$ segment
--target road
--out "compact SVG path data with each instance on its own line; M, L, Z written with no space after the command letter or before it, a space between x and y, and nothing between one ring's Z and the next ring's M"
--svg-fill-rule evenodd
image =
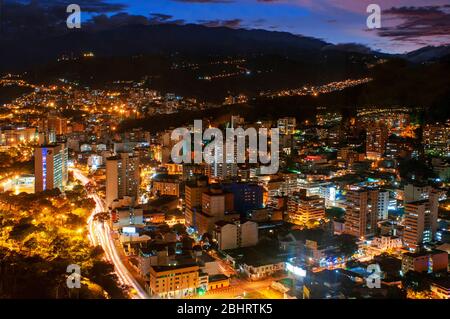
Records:
M279 280L288 276L280 276L276 277L270 277L266 279L258 281L251 281L244 279L233 278L230 283L230 287L209 291L205 295L192 297L191 299L233 299L242 297L247 299L283 299L283 294L270 288L273 281Z
M148 299L149 297L145 290L141 286L131 274L130 272L123 263L118 253L111 234L111 230L108 224L103 222L99 222L94 219L94 217L97 213L101 213L106 211L104 203L100 198L97 193L94 192L89 195L95 202L96 206L92 214L88 219L89 238L93 245L101 245L105 253L106 259L114 265L120 283L131 287L134 294L133 298L142 299ZM75 169L72 169L75 178L85 185L92 181L79 170Z
M210 250L209 255L212 257L218 262L218 265L223 274L229 277L230 277L237 274L237 271L229 264L224 260L218 256L216 252Z

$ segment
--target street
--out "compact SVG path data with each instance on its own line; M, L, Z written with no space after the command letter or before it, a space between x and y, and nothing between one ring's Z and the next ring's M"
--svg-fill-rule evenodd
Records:
M94 192L89 195L95 202L96 206L91 216L89 217L88 222L89 238L94 246L95 245L100 244L105 252L106 259L113 264L120 283L131 287L134 294L133 298L144 299L148 299L149 297L147 293L130 273L123 263L118 253L113 239L111 235L111 230L108 224L103 222L101 223L94 220L94 216L99 213L107 211L106 210L103 202L97 194ZM85 185L92 181L79 170L72 169L75 178Z

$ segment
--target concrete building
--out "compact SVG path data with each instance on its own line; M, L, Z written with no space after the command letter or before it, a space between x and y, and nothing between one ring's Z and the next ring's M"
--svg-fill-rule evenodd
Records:
M428 124L424 126L423 131L423 143L425 152L433 153L442 156L448 157L450 154L450 122L447 121L446 123L440 123Z
M407 253L403 254L402 263L402 273L405 274L409 271L422 272L430 273L439 272L447 272L448 264L448 253L444 251L434 250L430 251L415 253Z
M372 205L372 200L377 197L367 190L358 190L354 191L349 191L347 195L345 207L346 212L345 217L345 233L358 237L364 237L375 234L377 222L377 211L371 208L376 206Z
M377 122L369 124L367 128L366 143L366 158L375 160L383 157L386 150L386 145L388 137L388 129L386 125L382 122Z
M251 221L247 221L241 224L239 221L233 222L220 221L215 224L215 229L213 233L214 239L217 240L219 249L222 250L233 249L243 247L255 246L258 242L258 224Z
M200 269L197 264L190 264L188 265L156 266L151 266L149 270L149 274L148 289L150 296L166 299L171 298L179 299L196 295L198 289L202 284Z
M191 182L187 182L185 186L185 202L186 210L185 214L186 218L186 223L189 227L194 225L194 215L195 211L201 211L202 203L202 193L208 190L208 183L207 179L200 179Z
M21 143L32 143L38 141L38 133L36 127L18 127L16 128L12 128L0 129L0 146L14 147L19 145Z
M47 145L42 145L36 148L34 152L35 180L35 191L40 192L57 188L63 191L68 181L68 150L64 144L51 144Z
M373 190L369 192L369 193L372 209L376 215L378 221L388 220L389 197L389 192L385 190Z
M202 193L202 201L200 210L194 210L192 218L191 226L195 228L200 233L198 234L211 233L214 229L214 224L220 220L233 221L240 218L239 214L234 213L233 201L233 194L222 191L224 190L219 186L209 187L209 189Z
M234 202L233 200L234 210L242 214L245 214L250 211L257 209L263 208L263 187L257 184L247 183L230 183L228 184L224 184L223 187L224 190L233 194Z
M436 234L437 229L438 207L438 193L434 191L431 191L429 199L411 202L405 204L404 227L403 241L410 250L415 250L422 244L432 241Z
M288 213L289 219L291 223L299 225L303 225L310 221L319 221L325 217L325 200L317 195L313 196L306 196L306 189L303 190L303 192L297 193L296 192L293 196L289 196L288 205Z
M49 115L47 119L46 128L46 130L55 132L55 134L60 135L67 134L67 119L63 117L55 115Z
M442 299L450 299L450 279L447 277L443 277L441 278L437 278L432 280L431 284L431 288L430 288L435 298Z
M282 135L290 135L295 134L296 126L296 118L292 117L285 117L287 118L282 118L278 119L277 126L279 129L279 133Z
M420 185L408 184L404 186L404 197L403 199L405 204L407 203L428 199L430 193L432 189L432 187L428 185Z
M133 156L128 153L119 153L115 156L106 159L106 203L108 208L114 200L125 196L129 196L137 200L138 196L140 182L139 165L139 161L138 157Z
M145 224L143 214L143 208L139 206L135 207L119 207L112 210L112 217L113 227L117 229L124 227L135 226L144 226Z
M153 178L153 191L154 193L159 195L160 196L174 196L179 197L180 195L180 187L181 183L178 176L174 175L160 174L162 175L158 175Z

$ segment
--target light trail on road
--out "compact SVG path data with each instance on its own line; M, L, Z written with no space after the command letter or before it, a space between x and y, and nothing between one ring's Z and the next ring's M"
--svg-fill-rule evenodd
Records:
M113 239L111 235L111 230L108 224L99 222L94 219L95 215L106 211L104 203L100 198L97 193L94 192L89 195L95 202L96 206L88 220L89 239L90 239L93 245L101 245L105 253L107 260L113 263L116 272L121 283L133 288L136 292L136 297L140 299L148 299L149 297L145 290L141 286L132 275L128 269L124 265L118 253ZM75 178L85 185L92 181L91 180L76 169L72 169Z

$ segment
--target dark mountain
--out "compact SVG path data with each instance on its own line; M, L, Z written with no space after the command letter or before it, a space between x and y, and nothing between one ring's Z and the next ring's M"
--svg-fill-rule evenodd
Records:
M91 51L100 57L125 56L155 54L169 55L174 53L192 56L216 55L221 56L252 55L256 54L269 55L275 55L297 59L310 59L319 56L330 56L335 55L339 58L346 54L357 54L371 56L386 57L386 54L375 52L364 46L352 43L333 45L319 39L282 32L261 30L233 29L225 27L209 27L193 24L184 25L168 24L158 24L156 25L128 25L102 30L98 30L89 28L69 30L63 33L59 32L41 32L34 34L28 33L15 37L0 34L0 47L8 49L0 51L0 61L6 61L0 65L0 71L7 71L26 70L37 65L54 61L63 55L70 56L78 56L84 52Z
M450 54L450 44L445 46L427 46L403 55L403 57L409 61L416 63L421 63L433 61L438 60Z
M159 25L129 25L117 28L100 31L91 31L82 29L70 31L65 34L53 36L37 36L26 38L12 38L0 37L0 47L9 49L0 51L0 60L8 62L1 65L2 71L19 68L25 69L31 66L55 60L63 54L73 54L78 55L83 52L92 51L99 56L127 56L139 54L172 53L178 52L193 55L228 55L257 53L300 56L316 52L328 44L326 42L313 38L298 36L289 33L260 30L233 29L222 27L211 28L199 25L181 25L161 24Z
M21 46L10 39L7 46L10 50L0 52L0 57L5 61L17 61L2 67L20 67L28 71L29 79L37 81L51 81L62 78L88 86L109 86L115 81L148 79L149 87L165 92L175 92L183 96L221 103L226 95L243 93L251 96L263 91L300 87L306 84L321 84L351 78L359 78L367 75L368 65L372 65L379 59L375 53L353 44L335 46L317 39L294 35L289 33L258 30L233 29L222 27L214 28L197 25L175 25L164 24L151 26L133 25L100 31L92 31L80 30L42 40L32 39L26 50L20 50ZM79 58L83 52L91 51L95 53L95 58ZM66 61L56 61L63 55L77 58ZM220 63L226 60L245 60L241 63ZM217 77L212 80L203 80L209 76ZM188 67L192 63L195 67Z

